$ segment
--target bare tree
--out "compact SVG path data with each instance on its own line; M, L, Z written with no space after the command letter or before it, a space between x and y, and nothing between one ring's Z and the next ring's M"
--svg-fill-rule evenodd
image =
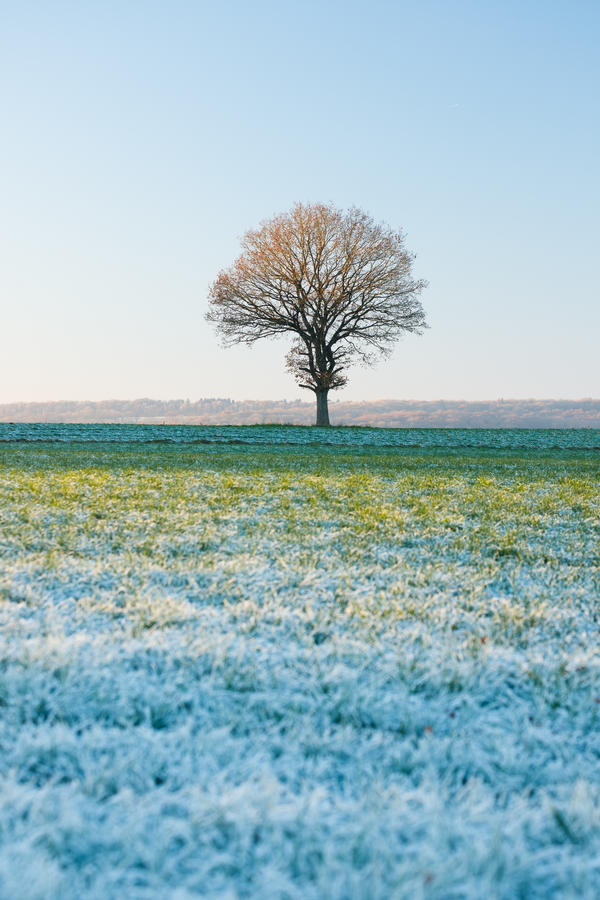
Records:
M348 367L356 361L371 364L377 355L389 355L395 341L405 332L419 333L427 326L419 296L427 282L413 280L411 273L413 256L405 249L403 235L373 221L371 217L354 207L345 212L325 204L297 204L289 212L262 223L258 229L248 231L242 241L242 253L230 268L221 272L210 288L208 320L216 324L225 344L250 344L267 337L290 333L294 341L287 358L287 366L299 385L317 394L317 425L329 425L328 392L346 385Z

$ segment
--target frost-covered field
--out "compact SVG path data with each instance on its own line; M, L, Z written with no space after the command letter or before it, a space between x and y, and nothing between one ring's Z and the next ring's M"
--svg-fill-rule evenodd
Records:
M172 429L53 429L0 427L0 898L15 900L167 898L498 898L599 897L600 891L600 655L598 644L600 569L599 432L375 432L331 429L323 446L312 429L192 429L187 437ZM143 443L144 434L176 443Z

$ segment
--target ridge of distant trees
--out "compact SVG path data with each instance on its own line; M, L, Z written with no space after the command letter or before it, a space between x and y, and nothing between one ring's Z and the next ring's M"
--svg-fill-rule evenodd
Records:
M143 398L134 400L78 401L0 404L0 422L108 423L225 424L310 424L314 419L314 403L297 400L263 401L254 400L236 401L226 398L179 399L164 401ZM579 427L600 428L600 399L587 398L579 400L558 400L428 401L386 400L360 402L334 401L330 407L332 424L401 427Z

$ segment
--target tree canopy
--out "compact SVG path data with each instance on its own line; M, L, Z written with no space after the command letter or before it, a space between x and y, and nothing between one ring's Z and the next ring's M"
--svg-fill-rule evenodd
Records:
M329 204L296 204L290 211L262 223L257 229L248 231L242 241L242 252L230 268L221 271L210 289L208 320L214 322L226 345L240 343L251 344L270 336L290 334L294 342L287 356L287 367L301 387L315 392L317 400L317 425L329 425L327 393L346 384L348 367L355 362L370 364L380 355L387 356L402 333L420 333L427 326L420 296L426 282L412 278L413 255L405 249L403 234L375 221L360 209L339 210Z

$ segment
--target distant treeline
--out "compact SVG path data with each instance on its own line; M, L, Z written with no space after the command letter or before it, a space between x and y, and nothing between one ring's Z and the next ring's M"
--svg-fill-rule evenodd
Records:
M384 400L368 402L332 402L330 408L332 424L398 427L495 427L600 428L600 400L502 400L471 402L461 401L414 401ZM0 422L96 423L235 424L313 424L315 404L311 401L233 401L229 399L209 398L191 402L187 400L160 401L148 399L125 401L114 400L93 402L16 403L0 405Z

